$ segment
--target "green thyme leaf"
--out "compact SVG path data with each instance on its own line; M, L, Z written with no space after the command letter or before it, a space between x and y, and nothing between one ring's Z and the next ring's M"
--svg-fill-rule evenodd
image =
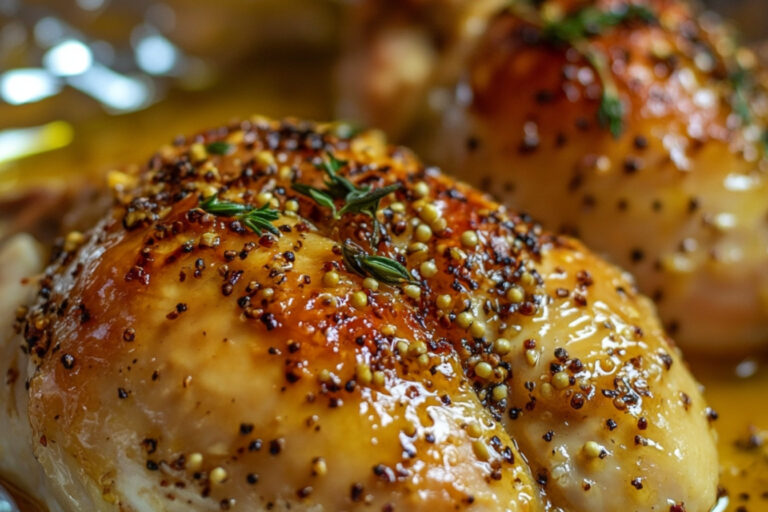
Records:
M216 194L199 203L200 208L209 213L219 216L235 216L249 211L253 208L244 204L220 200Z
M656 15L647 7L636 5L623 5L618 8L606 10L593 7L584 7L560 20L544 24L544 34L547 39L568 43L582 39L586 39L603 34L606 30L631 21L641 21L647 23L656 23Z
M579 51L587 60L591 64L602 84L602 93L600 103L597 114L598 121L603 129L608 129L614 138L620 137L623 131L624 125L624 107L619 97L617 89L609 70L605 55L588 42L584 41L579 41L574 43L573 47Z
M750 90L753 86L748 71L743 68L739 67L735 72L730 75L730 80L733 91L731 99L731 105L734 111L740 118L743 124L748 125L752 122L752 116L749 101L749 94Z
M311 198L321 206L331 209L334 218L338 218L338 214L332 197L324 191L304 184L297 184L292 185L293 190Z
M207 145L206 148L207 152L211 154L223 155L227 155L234 151L234 146L226 142L222 141L216 141Z
M293 184L292 188L303 195L310 197L320 205L331 209L334 219L338 219L343 215L349 213L364 213L373 219L370 243L374 248L378 245L380 233L380 224L376 216L381 199L392 192L398 190L402 185L394 184L374 189L369 186L357 186L344 177L337 174L340 169L348 163L338 159L329 151L322 164L317 165L318 168L323 169L328 178L324 182L326 189L320 189L302 184ZM333 200L344 199L344 204L338 211Z
M615 139L620 137L623 131L623 126L624 108L619 98L615 95L603 93L598 111L598 121L603 128L608 129Z
M327 157L319 167L323 168L329 176L332 178L336 177L336 173L344 166L348 163L347 162L336 158L329 150L325 153Z
M393 259L377 255L371 255L348 239L342 246L342 254L346 265L350 271L354 272L363 277L372 277L381 282L392 285L408 282L414 282L407 270L403 265Z
M372 190L358 191L354 192L347 196L345 204L340 211L340 214L351 213L366 213L372 217L375 217L375 213L379 207L380 200L389 194L401 188L400 183L378 188Z
M595 70L603 86L603 92L597 115L598 121L602 127L609 130L613 137L618 138L623 131L624 108L619 98L615 84L609 70L605 54L589 43L589 39L602 34L610 29L629 22L638 21L650 24L658 22L656 16L648 7L637 5L623 5L617 8L607 10L594 7L585 7L556 21L542 23L543 37L547 40L557 43L570 44L588 60Z
M252 206L228 201L221 201L216 194L200 202L199 207L208 213L218 216L229 217L233 217L240 221L247 227L257 234L261 235L263 231L268 231L279 236L279 231L271 222L279 218L279 211L270 208L267 204L257 209Z
M279 219L279 211L269 208L266 203L265 205L257 209L252 210L241 217L241 221L250 229L260 235L263 230L268 231L275 235L279 236L279 231L272 223L273 221Z

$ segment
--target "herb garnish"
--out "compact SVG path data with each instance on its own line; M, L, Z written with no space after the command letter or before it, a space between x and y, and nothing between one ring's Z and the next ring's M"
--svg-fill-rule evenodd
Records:
M414 281L404 266L398 262L390 258L376 255L370 255L350 240L346 240L341 246L344 261L349 270L354 272L363 277L372 277L381 282L392 285L406 282L413 283Z
M542 20L539 10L531 12L530 5L525 3L514 10L517 15L532 24L541 28L543 39L552 43L570 45L583 55L595 70L602 85L603 90L597 115L598 120L603 128L608 129L615 138L619 137L623 130L624 108L618 95L618 91L609 70L604 53L589 43L589 39L603 34L608 30L632 21L638 21L650 24L657 22L657 17L649 8L640 5L626 4L607 10L590 6L582 8L557 20Z
M608 29L636 20L646 23L653 23L657 20L653 12L645 6L624 4L613 9L606 10L593 7L585 7L557 21L547 22L543 28L545 37L550 40L555 40L565 43L569 43L601 35Z
M740 66L735 70L729 77L733 91L731 99L731 105L734 111L740 118L743 124L747 125L751 124L752 120L749 97L754 86L752 78L747 70Z
M369 186L359 187L337 173L347 162L338 159L328 151L327 158L317 167L323 169L327 177L324 190L304 184L293 184L292 188L301 194L310 197L319 205L330 209L334 219L338 220L343 215L349 213L363 213L371 217L373 224L373 232L371 236L371 245L375 247L378 243L380 227L376 214L382 198L400 188L401 184L394 184L374 189ZM338 199L344 199L344 204L338 211L334 202Z
M261 235L264 230L268 231L273 234L279 236L279 231L271 222L279 218L278 210L270 209L268 203L258 209L250 205L219 200L218 195L214 195L200 202L199 207L208 213L218 216L229 217L235 218L257 234Z
M619 97L616 86L608 70L608 65L603 54L595 49L587 43L585 44L575 44L573 47L580 51L592 66L597 74L602 84L602 92L597 115L599 124L605 129L608 129L614 138L619 138L623 131L624 107Z
M226 142L222 141L216 141L207 145L206 148L207 152L211 154L226 155L230 153L234 150L234 146Z

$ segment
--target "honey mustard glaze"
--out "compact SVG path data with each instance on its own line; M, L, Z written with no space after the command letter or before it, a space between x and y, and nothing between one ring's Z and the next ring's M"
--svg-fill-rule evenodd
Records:
M370 505L387 510L459 507L483 510L614 510L627 504L634 509L707 510L715 500L717 469L711 426L716 417L661 328L648 300L636 293L624 274L589 252L578 241L545 233L539 226L420 163L405 149L384 145L376 132L346 138L327 125L255 118L173 141L142 166L109 175L116 199L110 214L85 235L70 233L41 281L38 299L18 320L34 365L29 382L29 412L35 455L48 473L64 477L70 507L106 510L111 502L135 510L202 508L214 503L250 507L277 501L278 509L315 502L336 510ZM156 478L166 474L175 482L172 492L158 486Z
M768 511L768 408L766 404L766 392L768 388L768 373L765 362L758 362L755 373L751 374L752 360L738 370L750 372L748 378L736 376L737 365L726 365L725 369L712 363L694 361L693 372L706 387L706 397L719 416L715 424L718 435L718 446L721 470L721 494L726 497L728 505L723 510L731 512L759 512ZM25 495L0 478L0 484L4 485L16 500L21 512L48 512L33 497Z

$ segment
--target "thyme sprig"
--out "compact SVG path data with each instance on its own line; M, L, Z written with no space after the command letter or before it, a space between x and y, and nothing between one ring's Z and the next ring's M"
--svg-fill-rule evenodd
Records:
M729 76L729 80L732 88L731 105L734 111L739 117L744 125L749 125L753 122L750 104L750 99L754 86L753 80L749 71L738 65L735 70Z
M598 51L589 43L577 43L573 45L587 60L596 72L602 84L602 92L597 115L598 121L603 129L608 129L614 138L620 137L623 131L625 109L619 97L617 88L608 70L608 65L604 54Z
M280 231L271 223L279 218L279 214L277 210L269 208L268 203L259 208L244 204L220 200L217 195L213 195L208 198L200 202L199 207L206 212L217 216L228 217L233 217L257 234L261 235L263 231L267 231L279 237Z
M338 220L343 215L349 213L362 213L368 215L373 221L373 231L371 237L371 245L375 247L378 243L380 229L380 225L376 215L382 198L400 188L401 184L394 184L374 189L369 186L358 187L344 177L339 175L338 171L348 163L338 159L328 151L327 157L318 167L324 171L327 177L324 182L325 188L319 188L297 183L291 186L295 191L311 198L318 204L331 210L334 219ZM334 201L340 199L344 201L343 206L338 210Z
M216 141L207 145L206 148L207 152L211 154L223 155L227 155L234 151L234 146L228 142L222 141Z
M598 36L617 26L634 21L640 21L646 23L656 23L656 16L651 10L644 6L631 4L625 5L607 10L591 6L585 7L556 21L546 22L543 28L545 37L550 40L554 40L569 44L576 41Z
M378 255L373 255L369 254L349 239L342 244L342 254L345 264L350 271L354 272L363 277L371 277L383 283L392 285L415 282L404 266L398 262L390 258Z
M542 36L544 40L554 44L565 44L570 45L583 55L595 70L602 85L602 94L597 114L598 121L603 128L608 129L616 139L623 133L625 110L619 97L617 88L610 73L606 55L589 42L591 38L601 35L613 28L636 20L648 24L657 22L657 18L653 11L644 6L632 4L624 4L608 10L590 6L585 7L558 19L544 20L539 9L527 2L522 2L521 6L513 9L518 16L542 30Z

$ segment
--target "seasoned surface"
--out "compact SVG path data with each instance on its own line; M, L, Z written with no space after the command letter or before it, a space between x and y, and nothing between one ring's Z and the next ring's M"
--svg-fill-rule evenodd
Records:
M684 1L637 2L642 11L626 16L626 5L616 1L548 2L550 12L524 9L502 13L492 22L474 56L466 66L467 80L461 87L464 103L446 111L445 128L431 152L447 170L487 189L509 205L530 213L548 228L577 234L587 245L635 275L642 290L656 301L666 328L689 353L732 356L764 349L768 333L768 265L768 211L765 152L765 100L760 83L763 73L750 52L738 47L719 24L692 13ZM589 8L600 17L613 13L621 20L614 24L589 26L578 38L569 33ZM611 117L614 107L622 112Z
M385 146L375 132L343 140L330 127L256 119L187 139L160 150L146 166L111 175L116 198L114 210L92 232L67 236L22 327L31 357L30 411L36 454L53 481L69 495L68 508L145 510L230 509L405 510L541 510L551 504L573 510L708 510L715 501L717 462L708 411L695 383L656 320L652 308L623 275L570 239L547 235L526 219L509 213L475 191L423 167L405 150ZM296 183L328 190L329 175L345 177L354 189L399 187L376 204L376 223L363 213L341 213L350 199L336 199L337 220L328 205L294 190ZM258 234L232 215L208 213L214 193L220 201L265 208L277 217ZM339 247L357 248L357 262L386 257L385 270L354 272ZM407 281L400 276L397 261L407 269ZM379 243L371 247L377 223Z

